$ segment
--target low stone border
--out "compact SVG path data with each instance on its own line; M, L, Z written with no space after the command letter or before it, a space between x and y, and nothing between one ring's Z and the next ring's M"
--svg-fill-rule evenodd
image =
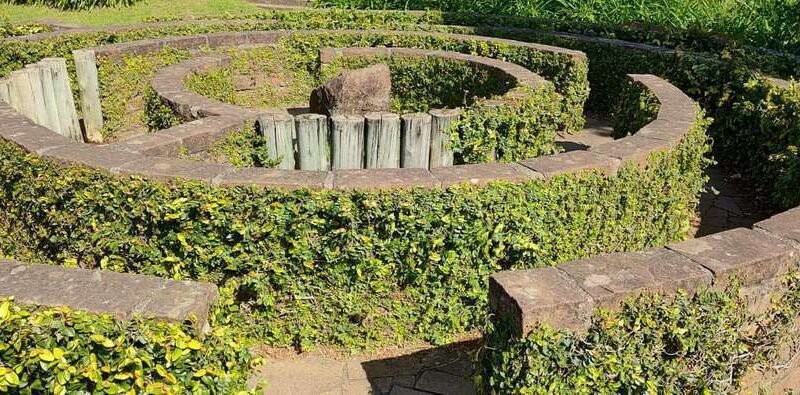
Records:
M216 286L208 283L168 280L160 277L75 268L71 269L56 266L20 263L21 262L0 260L0 297L14 297L15 301L25 304L31 304L47 306L65 306L77 310L114 315L117 319L126 320L139 316L170 322L182 322L194 319L195 330L204 334L210 329L207 319L208 313L218 294Z

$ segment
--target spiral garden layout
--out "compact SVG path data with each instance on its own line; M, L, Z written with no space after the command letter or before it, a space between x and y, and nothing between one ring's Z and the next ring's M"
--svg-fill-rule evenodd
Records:
M800 91L793 79L800 71L799 59L699 33L443 13L306 10L99 28L69 28L3 39L0 51L0 252L0 341L0 392L82 392L227 393L252 389L258 347L361 351L422 342L441 346L468 335L482 339L474 388L486 393L643 392L734 392L769 386L794 373L800 309L800 210L800 155ZM738 228L698 238L687 237L706 181L705 170L715 160L744 174L768 196L777 214L751 228ZM308 99L319 85L374 65L385 66L393 93L380 109L341 115L310 112ZM613 140L566 150L563 141L580 141L587 113L613 121ZM342 90L360 88L345 77Z

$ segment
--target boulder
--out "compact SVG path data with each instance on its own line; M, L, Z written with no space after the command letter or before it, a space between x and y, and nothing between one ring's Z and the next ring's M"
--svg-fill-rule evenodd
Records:
M391 78L389 68L386 64L378 64L362 69L345 71L335 78L314 90L311 95L310 104L311 112L328 115L363 115L370 112L390 112L391 100Z

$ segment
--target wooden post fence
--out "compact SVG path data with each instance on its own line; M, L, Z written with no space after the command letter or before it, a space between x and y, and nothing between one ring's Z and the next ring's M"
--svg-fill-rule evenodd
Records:
M333 116L331 118L332 162L332 169L360 169L364 167L365 135L365 124L364 117L358 116Z
M103 120L100 98L99 84L96 59L96 53L92 50L77 50L73 52L78 85L81 96L81 106L83 115L86 139L90 142L97 143L101 143L103 140L102 136Z
M59 127L58 132L76 142L84 142L76 109L69 76L67 69L66 60L62 58L45 58L39 63L48 69L51 77L53 89L59 121Z
M460 117L461 111L457 109L437 109L429 112L432 117L431 130L430 168L452 166L454 161L454 155L450 145L450 130L453 123Z
M267 146L268 157L273 160L281 160L276 168L285 169L295 169L295 159L293 138L295 126L294 119L290 114L263 114L259 116L257 123L257 127L260 133L264 136Z
M401 115L402 125L402 144L401 167L406 168L421 168L426 169L429 167L431 130L431 115L422 113L413 113Z
M401 124L400 118L397 114L389 113L370 113L365 116L366 128L366 168L400 168L400 163Z
M304 170L329 171L331 167L331 155L330 140L328 124L328 117L318 114L304 114L295 117L295 124L297 136L299 169Z

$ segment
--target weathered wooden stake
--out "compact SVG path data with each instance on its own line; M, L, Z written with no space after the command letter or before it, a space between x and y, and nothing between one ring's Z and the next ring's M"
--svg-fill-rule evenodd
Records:
M59 117L60 126L62 131L62 135L69 137L74 141L79 143L84 141L76 108L66 64L66 60L62 58L46 58L39 62L49 68L53 82L53 86Z
M365 116L366 124L366 168L400 168L401 132L401 125L400 118L397 114L389 113L369 113Z
M77 50L73 52L76 69L78 86L80 92L86 139L90 142L95 143L101 143L103 139L102 137L103 119L100 98L99 84L95 52L92 50Z
M295 169L295 158L293 142L294 126L294 118L289 114L277 113L279 114L263 114L259 116L257 123L258 131L265 137L269 158L275 160L280 160L280 164L276 168L285 169Z
M44 95L44 112L47 122L44 126L62 135L69 137L63 129L59 116L59 112L55 94L54 82L52 78L52 73L47 64L39 63L35 69L39 72L41 85Z
M0 79L0 102L11 105L10 104L10 83L11 82L6 79L2 79L1 81Z
M331 161L329 156L331 155L329 130L328 125L328 118L320 114L304 114L295 117L295 123L297 138L299 168L302 170L309 170L326 171L330 170Z
M44 95L44 91L42 86L41 75L37 65L29 65L23 70L26 72L29 84L31 89L33 101L33 113L32 119L39 125L49 128L50 122L48 114L47 115Z
M432 117L431 130L430 168L453 166L454 155L450 145L450 138L451 126L460 116L462 110L454 109L436 109L429 112Z
M404 168L422 168L427 169L429 165L430 151L431 127L431 118L430 114L416 113L402 115L402 145L401 166Z
M16 70L11 73L9 77L10 87L9 93L10 93L11 104L14 109L21 114L31 119L31 114L33 110L33 101L29 83L27 79L27 73L23 70Z
M332 169L360 169L364 167L365 147L365 140L364 117L358 116L346 116L343 115L331 117L332 162Z

